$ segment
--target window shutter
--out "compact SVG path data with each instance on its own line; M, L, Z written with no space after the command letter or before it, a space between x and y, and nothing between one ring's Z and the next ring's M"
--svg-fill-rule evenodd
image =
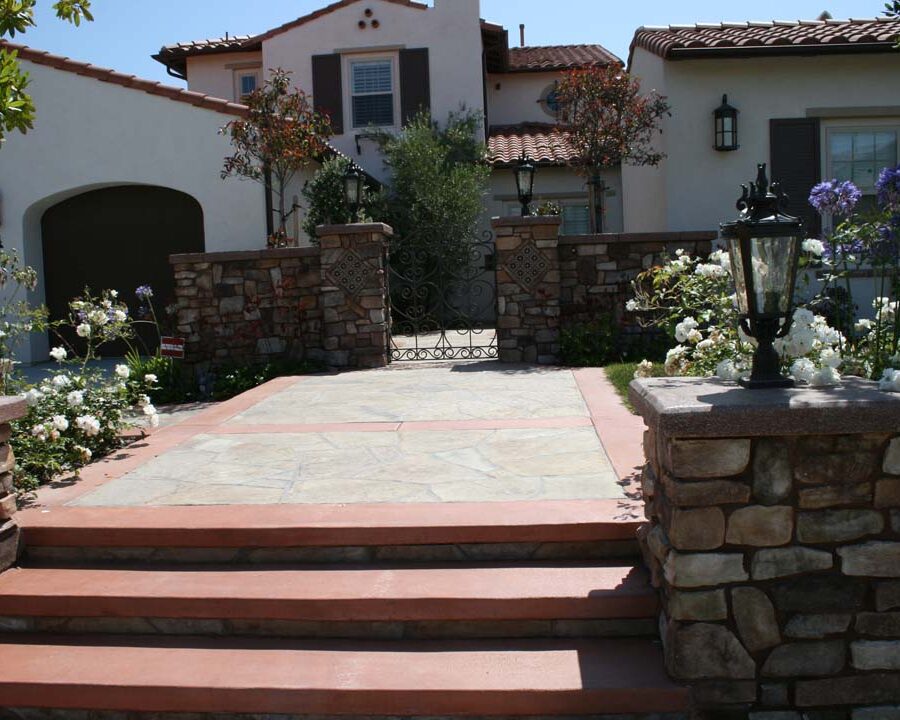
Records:
M430 96L430 85L429 52L427 48L401 50L399 60L401 104L401 113L404 126L408 123L418 114L422 111L430 111L431 107Z
M330 117L334 134L339 135L344 133L343 95L341 66L341 54L312 56L313 84L313 99L316 109Z
M783 190L789 197L787 212L804 220L806 231L809 236L817 236L821 231L821 218L818 212L810 206L808 200L812 187L821 181L820 124L817 118L800 118L796 119L774 119L770 121L771 165L771 180L780 182Z

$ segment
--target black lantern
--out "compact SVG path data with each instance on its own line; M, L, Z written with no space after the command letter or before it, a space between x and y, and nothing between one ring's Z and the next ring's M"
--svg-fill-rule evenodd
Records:
M345 204L352 222L358 222L359 214L364 188L364 176L355 165L351 163L344 175L344 196Z
M728 241L741 327L744 332L758 341L751 376L740 384L750 389L793 387L794 381L781 375L779 357L773 346L774 340L785 336L790 329L794 313L793 300L803 233L803 222L782 212L788 200L778 183L773 183L770 190L765 164L760 164L756 182L742 186L743 194L737 204L741 214L738 220L721 225L721 236Z
M738 143L738 136L737 119L739 111L735 108L728 104L728 99L727 94L722 96L722 104L714 111L715 127L715 150L724 152L737 150L739 146Z
M535 171L535 165L524 153L514 171L517 189L518 199L522 207L522 216L527 217L531 215L531 210L530 205L533 198L533 191Z

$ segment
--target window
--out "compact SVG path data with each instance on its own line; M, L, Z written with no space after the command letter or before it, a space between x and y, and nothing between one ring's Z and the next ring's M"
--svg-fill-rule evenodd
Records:
M389 127L395 124L395 111L393 81L393 62L389 59L379 60L354 61L350 63L350 80L352 103L352 119L354 128L364 128L370 125Z
M586 200L579 202L563 202L561 209L562 220L561 235L584 235L591 234L590 223L590 209Z
M234 74L235 78L234 82L235 86L235 99L239 102L245 102L248 97L259 88L260 82L260 73L258 69L245 69L235 70Z
M862 128L860 129L832 129L828 135L828 176L843 180L849 180L856 184L864 194L862 208L874 207L876 191L874 187L883 168L897 166L898 134L897 129L887 128Z

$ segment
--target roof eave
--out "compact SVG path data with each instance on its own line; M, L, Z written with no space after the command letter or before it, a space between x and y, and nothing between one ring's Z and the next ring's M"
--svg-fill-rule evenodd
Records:
M896 52L894 43L873 43L806 44L794 45L781 45L702 48L673 48L663 53L654 53L666 59L673 60L739 58L797 56L837 55L846 54L868 54Z

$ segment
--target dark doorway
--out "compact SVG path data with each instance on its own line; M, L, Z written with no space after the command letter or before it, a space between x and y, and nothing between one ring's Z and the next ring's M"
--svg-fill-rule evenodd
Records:
M46 211L42 219L42 236L46 301L52 321L68 318L70 300L81 294L87 285L96 296L104 289L118 290L120 298L134 311L139 306L134 292L139 285L150 285L154 291L154 304L158 312L174 300L174 276L168 261L170 253L204 252L203 214L200 204L189 195L166 188L147 186L121 186L87 192L64 201ZM141 340L153 351L157 343L155 333L141 330ZM104 347L105 355L124 354L126 347L121 345ZM78 348L77 339L72 332L65 339ZM59 342L52 334L51 345Z

